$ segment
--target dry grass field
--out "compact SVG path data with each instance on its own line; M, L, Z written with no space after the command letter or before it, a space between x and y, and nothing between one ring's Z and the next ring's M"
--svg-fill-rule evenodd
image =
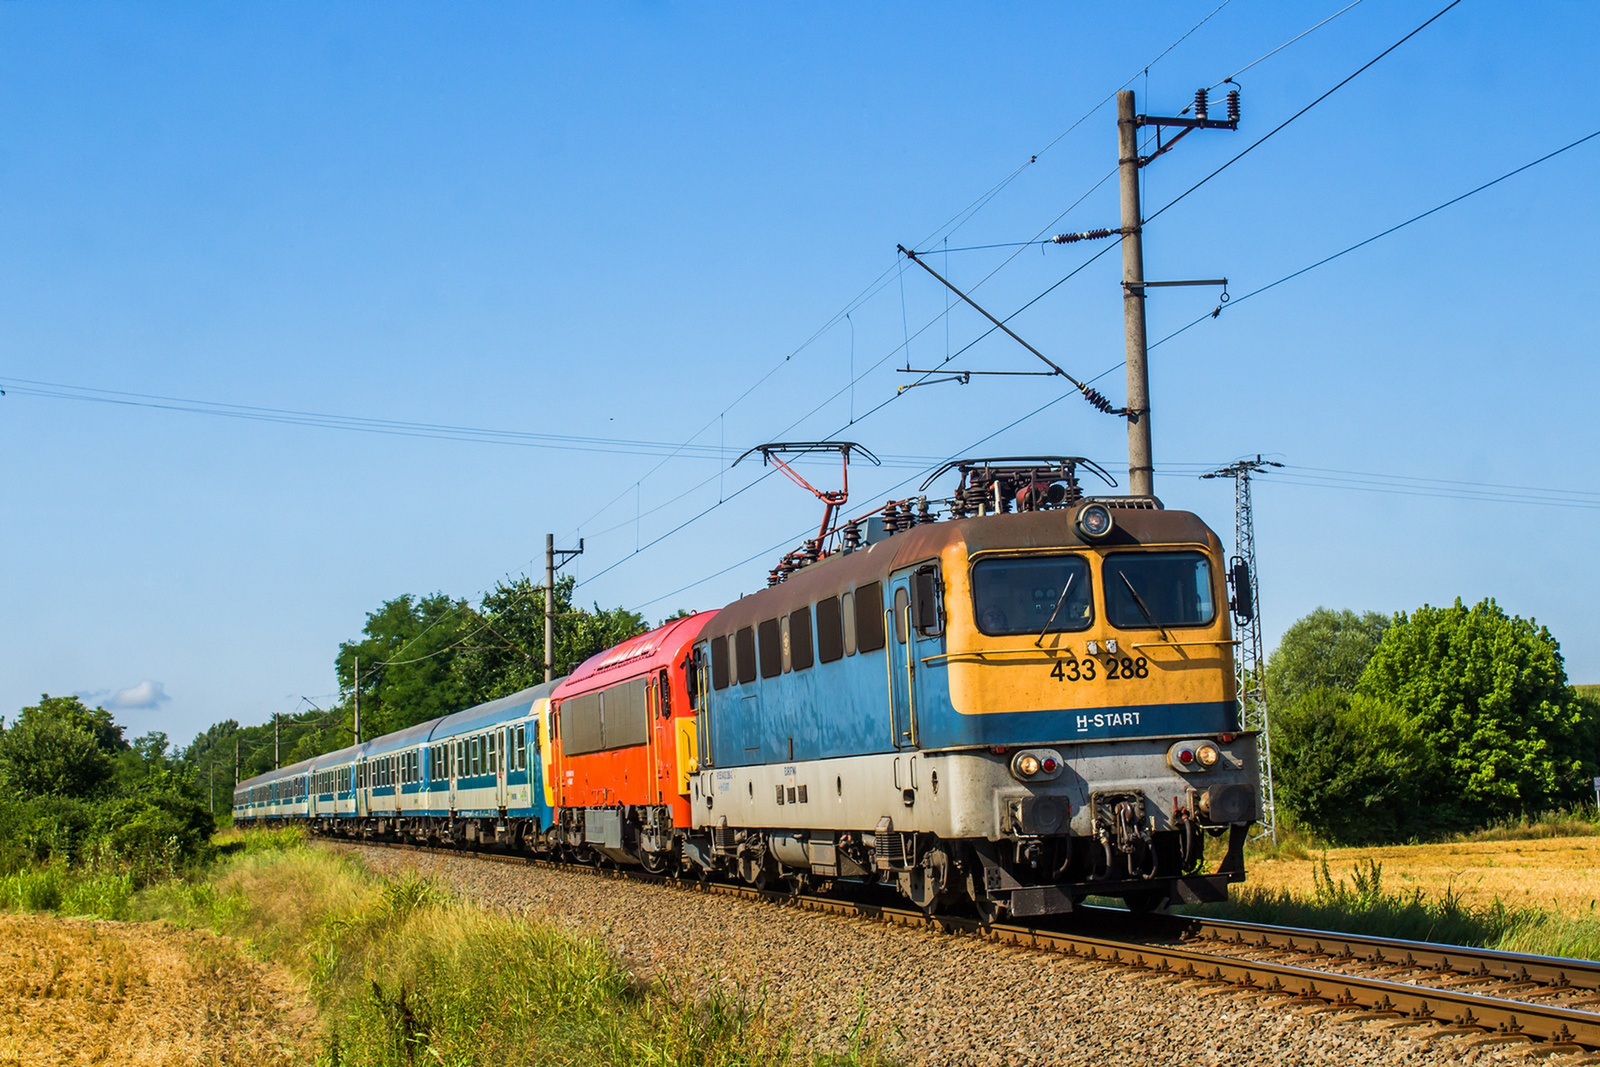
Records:
M1406 892L1420 888L1426 897L1437 898L1452 890L1471 906L1486 907L1497 898L1509 907L1539 908L1572 918L1594 918L1600 915L1595 901L1600 900L1600 836L1504 840L1487 840L1389 847L1328 849L1325 854L1330 871L1336 880L1369 861L1381 863L1384 890ZM1313 891L1313 870L1321 865L1323 852L1314 852L1305 858L1255 858L1248 863L1248 885L1306 896Z
M0 914L0 1067L42 1064L124 1064L139 1067L222 1064L261 1067L304 1063L316 1019L286 974L252 960L237 943L205 933L181 931L160 923L136 924Z

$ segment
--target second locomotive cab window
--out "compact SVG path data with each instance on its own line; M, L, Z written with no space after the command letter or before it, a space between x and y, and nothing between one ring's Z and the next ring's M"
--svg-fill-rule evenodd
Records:
M816 603L816 637L817 655L823 663L834 662L842 658L844 654L843 623L839 598L830 597Z
M808 606L791 613L788 618L790 657L791 669L797 671L811 668L813 661L813 654L810 610Z
M1082 631L1093 621L1089 565L1083 557L1075 555L991 558L978 561L972 568L974 611L978 629L986 635L997 636Z
M881 583L873 582L856 588L854 596L855 603L856 645L859 651L864 653L882 649L886 644L884 610Z
M1152 552L1119 554L1106 557L1102 571L1107 615L1112 625L1124 629L1205 625L1213 620L1215 614L1209 562L1200 552Z
M768 619L759 624L759 642L760 652L759 659L760 673L763 678L772 678L782 673L782 655L779 623L777 619Z
M723 690L730 684L730 675L728 657L728 642L726 636L717 636L712 639L710 643L711 675L712 685L715 690Z
M740 684L747 684L755 680L757 672L754 631L751 627L743 627L734 634L734 643L737 679Z

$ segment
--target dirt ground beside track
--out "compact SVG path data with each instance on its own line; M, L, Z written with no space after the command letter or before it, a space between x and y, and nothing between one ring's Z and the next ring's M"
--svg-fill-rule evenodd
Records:
M1383 886L1388 891L1420 888L1432 898L1452 889L1473 905L1489 905L1497 897L1509 907L1535 907L1575 917L1600 916L1600 837L1574 837L1328 850L1325 855L1332 875L1350 882L1350 870L1371 860L1381 863ZM1248 862L1248 885L1289 890L1302 897L1313 891L1313 869L1321 864L1324 853L1316 852L1304 860L1256 858Z
M122 1064L146 1067L227 1063L241 1067L274 1067L305 1062L316 1020L288 975L253 960L236 942L208 934L176 930L164 924L141 924L0 915L0 1067L42 1064Z

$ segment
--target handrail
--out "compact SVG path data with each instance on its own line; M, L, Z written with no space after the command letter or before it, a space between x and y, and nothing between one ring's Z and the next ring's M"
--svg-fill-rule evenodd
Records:
M977 649L953 651L920 658L925 666L959 657L1020 656L1026 655L1033 656L1058 656L1063 654L1077 658L1071 649L1051 648L1027 648L1025 649Z
M894 687L892 646L895 642L893 631L893 609L884 609L886 679L891 731L891 747L897 751L900 746L894 700Z
M1148 642L1131 644L1129 647L1133 649L1159 647L1211 646L1222 645L1232 646L1242 644L1241 640L1213 639L1206 640L1186 641L1181 642L1169 641Z

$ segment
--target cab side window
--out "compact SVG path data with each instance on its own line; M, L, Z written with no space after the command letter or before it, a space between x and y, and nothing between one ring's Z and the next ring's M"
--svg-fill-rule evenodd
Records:
M858 587L855 591L856 644L860 652L870 652L884 648L886 642L884 612L881 583L874 582Z
M748 626L740 629L734 634L734 648L738 683L747 684L755 680L757 672L757 664L755 652L755 637L753 628Z
M710 641L712 687L716 690L726 689L730 683L730 677L728 649L728 640L726 636L717 636Z
M816 603L816 649L818 657L823 663L835 662L844 656L844 634L840 600L836 597L830 597Z
M813 651L810 607L806 606L790 614L788 618L790 661L791 668L796 671L808 669L813 664Z

